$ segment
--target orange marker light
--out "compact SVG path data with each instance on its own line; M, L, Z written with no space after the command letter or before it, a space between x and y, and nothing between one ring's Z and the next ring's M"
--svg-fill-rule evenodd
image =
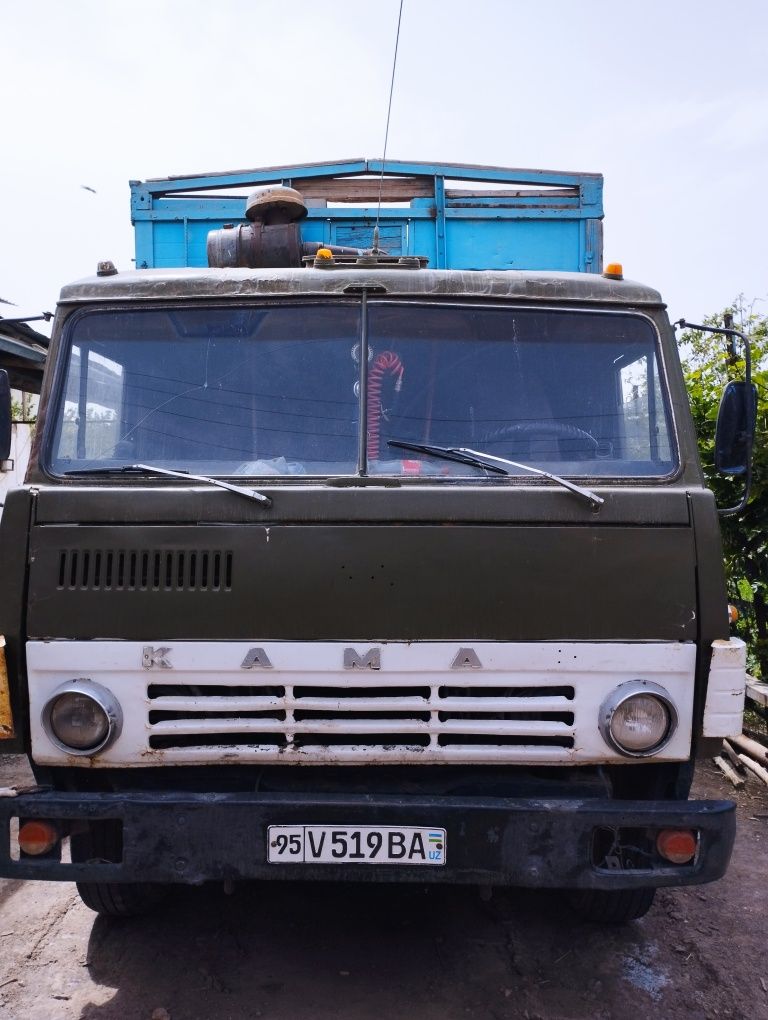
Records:
M606 278L610 279L623 280L623 265L619 263L610 263L606 266L602 275Z
M322 247L316 251L313 264L315 268L333 268L335 265L335 260L332 251L326 248Z
M59 839L59 833L52 823L44 821L27 821L20 828L18 836L18 844L23 854L37 856L47 853L55 846Z
M690 830L679 830L667 829L659 832L656 842L659 854L666 860L674 864L687 864L694 858L698 844L697 832Z

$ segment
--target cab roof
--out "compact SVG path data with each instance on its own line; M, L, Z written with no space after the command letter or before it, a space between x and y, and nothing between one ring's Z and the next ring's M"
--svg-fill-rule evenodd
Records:
M366 290L372 296L454 299L489 299L565 303L580 303L659 307L664 303L656 290L634 281L609 279L594 273L515 271L491 271L361 268L354 267L331 269L206 269L192 268L131 270L108 276L89 277L65 286L61 292L60 303L92 303L96 302L218 300L283 296L292 297L350 296Z

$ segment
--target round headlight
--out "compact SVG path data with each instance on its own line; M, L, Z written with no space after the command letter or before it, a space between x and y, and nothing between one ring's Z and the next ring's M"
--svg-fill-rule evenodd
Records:
M42 720L45 731L54 744L68 753L78 755L91 755L105 748L117 736L122 722L122 718L118 702L108 690L89 680L83 679L69 682L56 690L43 709Z
M630 756L643 756L656 752L668 742L677 726L677 714L669 694L660 686L650 682L637 680L621 685L604 701L600 709L599 729L607 743L621 753Z

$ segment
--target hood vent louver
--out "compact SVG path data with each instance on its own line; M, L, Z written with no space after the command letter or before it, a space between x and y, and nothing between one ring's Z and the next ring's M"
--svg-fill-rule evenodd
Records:
M210 550L126 550L70 549L60 551L57 590L136 591L230 591L232 587L233 555L230 551Z

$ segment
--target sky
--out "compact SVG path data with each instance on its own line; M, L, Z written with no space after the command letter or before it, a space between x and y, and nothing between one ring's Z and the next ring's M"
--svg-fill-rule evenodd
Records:
M673 317L697 321L743 295L758 310L768 314L767 214L760 189L768 168L768 4L763 0L566 0L535 4L525 0L404 0L388 149L389 158L595 172L605 175L604 260L623 262L626 276L659 288ZM2 183L0 190L0 296L18 307L0 305L5 317L53 310L61 285L93 273L99 259L129 270L133 253L128 180L366 156L381 157L399 0L97 0L0 0Z

